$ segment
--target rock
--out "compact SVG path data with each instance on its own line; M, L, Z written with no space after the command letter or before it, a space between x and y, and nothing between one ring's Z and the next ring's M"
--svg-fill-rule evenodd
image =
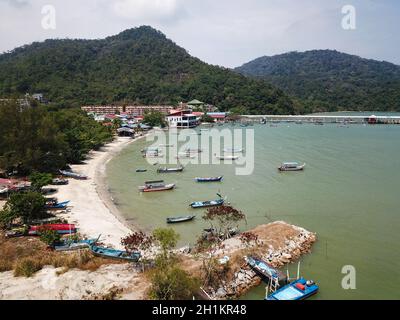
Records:
M223 288L219 288L217 291L216 296L220 298L224 298L227 294L227 291Z

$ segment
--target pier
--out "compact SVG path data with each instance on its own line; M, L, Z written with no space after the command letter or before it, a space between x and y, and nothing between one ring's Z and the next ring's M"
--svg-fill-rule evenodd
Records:
M340 115L244 115L241 117L242 121L255 122L277 123L280 122L307 123L322 124L326 123L347 124L368 124L373 125L377 124L394 125L400 125L400 116L377 116L373 115L369 116L362 116Z

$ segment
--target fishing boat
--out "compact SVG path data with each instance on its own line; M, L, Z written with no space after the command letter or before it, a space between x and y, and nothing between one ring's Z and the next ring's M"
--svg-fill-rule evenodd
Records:
M172 144L162 144L158 146L161 148L171 148L175 146Z
M60 170L60 174L64 176L79 180L86 180L89 178L85 175L79 174L69 171Z
M217 182L221 182L223 180L223 176L219 176L221 177L217 177L201 178L199 177L195 178L195 182L196 181L200 183L204 183Z
M269 281L274 280L278 280L280 284L286 284L287 282L287 277L281 272L280 271L273 268L266 262L260 259L253 257L246 257L245 259L248 265L258 274L263 278L268 280Z
M57 203L51 202L47 204L46 203L45 209L48 210L65 210L70 202L71 201L66 201L61 203L55 202Z
M285 301L304 300L318 293L320 287L311 280L308 281L303 278L300 279L295 281L278 290L270 295L266 297L266 300L273 301L279 300L281 301Z
M136 172L139 173L143 173L147 172L147 169L137 169Z
M93 245L97 243L99 239L91 239L85 240L73 241L68 239L64 239L66 240L61 241L54 246L54 250L61 252L64 252L78 250L89 248Z
M162 158L165 156L161 153L157 152L148 152L144 154L143 157L146 158Z
M157 147L149 147L147 148L146 148L140 151L143 153L157 153L162 151Z
M225 200L223 199L217 199L219 200L204 201L194 202L190 204L190 207L194 208L192 209L205 208L218 206L222 206L224 204Z
M179 160L180 159L195 159L196 157L196 156L189 153L182 153L180 154L175 158Z
M181 167L173 168L169 168L165 167L163 168L159 168L157 171L157 173L173 173L182 172L184 171L184 167L182 165Z
M174 224L186 222L192 221L196 216L185 216L181 217L167 218L167 223L170 224Z
M5 237L8 238L16 238L25 236L27 233L27 229L25 227L22 227L18 228L14 228L5 232Z
M240 148L228 148L224 149L224 152L227 153L243 153L244 151L244 149Z
M52 180L52 185L68 185L69 183L70 182L66 179L63 179L57 178Z
M203 152L203 150L201 149L195 149L187 148L186 150L185 148L185 153L190 153L188 154L194 153L198 154Z
M303 171L306 165L305 163L303 164L302 165L296 162L293 162L289 163L284 163L277 169L282 172L287 171Z
M90 248L91 252L96 256L98 256L104 258L122 260L132 262L138 262L141 256L140 252L128 253L127 251L123 251L112 249L91 245Z
M225 156L216 156L217 159L224 161L234 161L239 159L239 156L227 156L223 155Z
M167 191L171 190L175 188L175 184L164 184L166 183L162 180L158 181L147 181L144 186L139 187L139 190L142 192L156 192Z
M49 230L56 231L57 233L62 235L76 233L77 229L75 225L73 224L45 224L47 225L35 226L31 226L28 231L28 235L34 236L39 235L41 230Z
M61 223L63 220L61 218L57 217L50 217L52 218L38 219L37 219L30 221L30 225L37 225L52 224Z

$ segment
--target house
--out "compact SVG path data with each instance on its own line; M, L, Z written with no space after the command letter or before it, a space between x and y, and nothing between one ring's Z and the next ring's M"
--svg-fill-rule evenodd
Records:
M187 109L188 110L176 110L171 112L166 118L170 128L177 128L181 129L186 128L193 128L197 127L199 123L198 118L197 116L193 114L191 110Z
M214 119L215 122L225 122L229 114L230 113L222 112L210 112L206 114L208 115L208 116Z

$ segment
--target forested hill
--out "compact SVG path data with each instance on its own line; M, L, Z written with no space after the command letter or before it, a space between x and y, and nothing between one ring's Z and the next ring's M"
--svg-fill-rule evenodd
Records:
M329 50L316 50L301 53L295 52L269 57L262 57L248 63L236 69L239 73L253 77L262 78L284 90L285 92L303 100L306 105L316 111L355 110L365 110L400 111L400 67L391 63L365 59L355 56Z
M260 80L253 80L227 69L209 65L189 55L186 50L178 46L160 32L150 27L145 26L134 29L127 30L115 36L97 40L50 40L21 47L0 56L0 98L39 92L44 94L46 98L60 106L68 107L89 104L124 103L157 104L178 103L196 98L205 102L214 104L223 110L237 109L247 113L296 113L302 110L296 106L292 99L280 90Z

